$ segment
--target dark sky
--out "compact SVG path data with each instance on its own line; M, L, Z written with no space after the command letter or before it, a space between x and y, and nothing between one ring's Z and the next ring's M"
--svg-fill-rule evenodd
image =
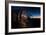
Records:
M20 10L24 8L26 11L28 16L32 16L30 15L35 16L40 16L40 7L24 7L16 6L12 6L11 10L12 8L12 12L18 13Z

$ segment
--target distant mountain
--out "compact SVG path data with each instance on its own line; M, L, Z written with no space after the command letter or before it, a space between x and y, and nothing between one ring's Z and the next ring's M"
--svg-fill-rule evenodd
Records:
M42 16L30 16L30 18L40 18Z

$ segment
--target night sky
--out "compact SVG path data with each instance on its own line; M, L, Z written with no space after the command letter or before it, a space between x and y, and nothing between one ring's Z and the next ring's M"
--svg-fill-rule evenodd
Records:
M26 10L27 14L27 16L32 16L30 15L35 16L40 16L40 7L25 7L15 6L11 6L11 8L12 12L16 13L17 15L19 11L24 8Z

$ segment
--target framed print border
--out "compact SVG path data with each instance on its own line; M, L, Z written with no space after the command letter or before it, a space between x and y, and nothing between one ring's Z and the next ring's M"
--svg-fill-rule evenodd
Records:
M5 34L17 34L28 33L36 33L41 32L45 32L45 3L41 2L30 2L18 1L5 1ZM21 32L14 32L8 33L9 29L8 28L8 15L9 11L8 13L9 6L8 8L9 3L21 3L30 4L34 4L43 5L43 30L41 31L33 31Z

